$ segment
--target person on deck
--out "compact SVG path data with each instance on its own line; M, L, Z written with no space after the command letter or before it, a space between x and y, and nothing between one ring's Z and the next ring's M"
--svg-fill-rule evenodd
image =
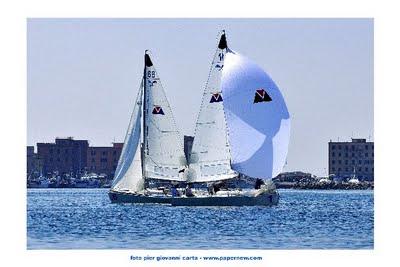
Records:
M262 179L258 178L257 177L255 184L255 189L259 189L262 187L260 186L264 184L264 181Z
M185 191L185 195L188 197L194 197L194 195L192 191L191 186L190 184L187 184Z
M177 191L177 187L178 186L174 185L171 190L172 196L173 197L179 197L180 195L178 189Z

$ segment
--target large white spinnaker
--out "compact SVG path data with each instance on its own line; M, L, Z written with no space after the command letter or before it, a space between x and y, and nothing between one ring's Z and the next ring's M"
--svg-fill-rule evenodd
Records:
M164 91L159 77L150 57L149 52L146 50L145 57L144 88L144 163L145 169L144 173L146 178L150 178L170 180L185 181L184 172L186 165L186 159L184 155L183 141L176 125L171 108Z
M116 170L114 179L112 185L112 189L118 191L129 191L138 192L144 189L144 181L142 175L141 148L140 150L141 125L142 103L143 79L137 96L125 138L123 147Z
M220 36L218 47L215 54L212 62L208 80L204 91L201 105L196 124L194 140L190 156L190 160L189 169L187 173L187 180L191 182L203 182L229 179L238 175L231 169L230 160L231 160L223 105L224 96L221 90L221 77L224 66L224 61L227 50L225 32L223 31Z
M283 97L279 89L265 71L256 64L245 57L228 49L222 74L222 91L224 98L224 107L227 124L232 160L231 164L233 169L248 176L253 177L267 179L275 177L281 172L286 160L288 149L290 133L290 116Z

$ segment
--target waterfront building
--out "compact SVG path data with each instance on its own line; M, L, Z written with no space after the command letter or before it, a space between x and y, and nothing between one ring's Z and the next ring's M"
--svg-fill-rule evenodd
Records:
M43 159L43 172L45 175L50 173L57 172L60 174L71 173L75 175L79 175L85 170L87 158L87 153L89 144L87 140L75 140L71 137L66 138L56 138L54 143L37 143L37 153L39 157Z
M34 146L27 146L27 175L31 175L34 174L34 176L37 176L41 174L43 170L43 166L44 162L42 158L36 153L34 151Z
M352 138L351 142L334 142L330 141L328 145L329 175L344 178L348 178L352 176L354 171L356 177L361 180L374 181L374 142L367 142L366 139L358 139Z
M86 171L101 174L107 174L108 177L111 178L113 177L118 164L118 161L123 147L123 143L113 143L113 147L88 147L86 167Z

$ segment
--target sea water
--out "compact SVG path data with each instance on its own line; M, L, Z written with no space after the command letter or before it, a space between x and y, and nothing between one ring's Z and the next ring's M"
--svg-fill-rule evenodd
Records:
M174 207L156 204L135 205L131 204L111 204L108 198L107 189L28 189L27 202L27 249L34 249L372 249L374 244L374 198L373 191L368 190L352 191L280 190L280 203L273 207Z

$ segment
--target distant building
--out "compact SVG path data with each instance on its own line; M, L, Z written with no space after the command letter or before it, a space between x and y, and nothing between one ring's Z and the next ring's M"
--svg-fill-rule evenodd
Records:
M86 166L88 172L93 172L99 174L103 173L107 175L112 178L114 174L117 167L119 158L122 151L123 143L113 143L113 147L89 147L88 149Z
M35 156L34 150L34 146L27 146L27 173L30 174L33 172L34 172L34 154Z
M41 159L37 153L34 153L34 146L27 146L27 174L29 175L33 174L40 175L42 172L44 163L42 157Z
M76 175L80 174L85 170L87 158L88 144L88 140L75 140L71 137L66 138L56 138L54 143L37 143L37 151L38 157L43 160L43 174L51 173L57 171L61 174L68 173L72 173Z
M189 159L193 144L194 137L192 136L186 136L185 134L184 139L184 151L187 162L189 162Z
M361 180L367 180L371 181L374 180L374 142L367 142L366 139L352 139L352 142L334 142L330 141L328 147L329 145L329 176L336 176L344 178L351 177L354 171L357 178Z

